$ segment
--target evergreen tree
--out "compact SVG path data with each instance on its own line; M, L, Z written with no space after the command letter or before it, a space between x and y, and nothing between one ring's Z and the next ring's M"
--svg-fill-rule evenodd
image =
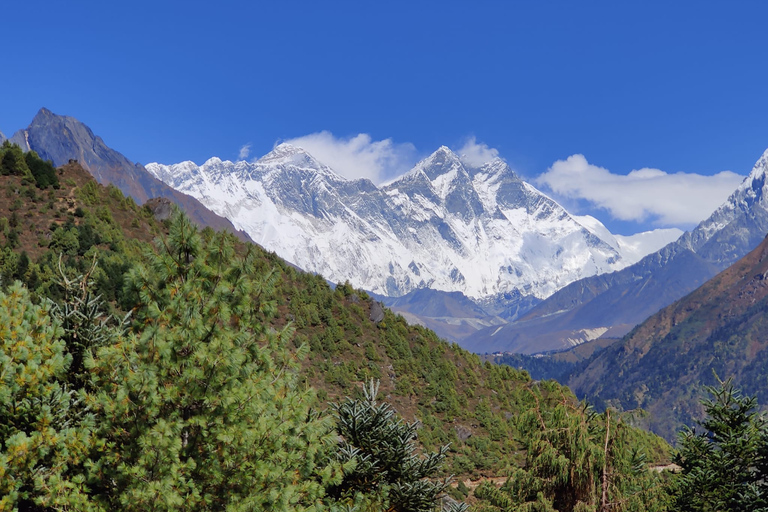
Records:
M397 417L389 404L377 402L378 384L371 383L363 388L364 396L361 400L348 398L343 402L333 405L337 421L337 431L342 440L337 453L338 460L346 467L343 480L340 484L331 488L328 494L344 502L355 503L359 509L398 512L429 512L437 509L441 495L448 485L448 480L432 480L445 458L448 446L444 446L439 450L424 457L417 456L415 443L417 423L407 423ZM453 510L467 510L462 506L454 506ZM350 463L354 464L350 470Z
M11 144L5 140L3 147L2 157L0 157L0 174L7 175L11 175L24 176L29 183L33 183L34 179L25 160L23 150L16 144Z
M680 449L675 461L682 468L681 475L673 488L676 510L694 512L734 511L755 512L768 510L768 429L764 417L756 412L757 402L755 397L742 395L729 378L718 387L707 387L712 397L703 401L707 417L699 423L705 431L697 433L695 429L687 428L680 434L679 443Z
M17 282L4 293L0 292L0 511L21 510L72 509L91 510L82 475L71 476L70 469L83 463L90 448L93 420L90 415L76 413L76 395L65 387L66 375L71 359L61 338L62 330L56 321L52 320L48 306L32 305L28 291Z
M92 484L106 508L128 510L299 510L318 507L326 486L334 477L334 464L320 464L332 444L330 419L312 411L314 395L299 388L294 370L297 359L307 353L306 345L293 354L285 348L291 330L272 332L267 323L274 309L270 294L275 276L270 269L259 268L250 251L241 258L235 254L231 234L210 234L204 240L186 216L176 213L170 224L170 235L158 243L158 252L149 252L127 277L127 288L135 300L134 331L100 350L87 362L98 390L92 405L99 414L103 453L94 465Z
M29 151L24 156L25 161L29 169L37 187L41 189L45 189L50 186L56 189L60 188L58 177L55 168L51 162L41 159L35 151Z
M519 441L527 454L524 467L516 469L508 481L498 490L491 484L482 485L476 490L475 495L505 510L548 512L662 511L667 509L667 499L657 475L649 473L645 467L643 454L631 447L638 442L631 437L632 431L609 410L601 415L585 404L579 404L572 395L563 393L561 388L552 388L560 390L559 394L549 398L532 389L534 405L515 419L515 424Z

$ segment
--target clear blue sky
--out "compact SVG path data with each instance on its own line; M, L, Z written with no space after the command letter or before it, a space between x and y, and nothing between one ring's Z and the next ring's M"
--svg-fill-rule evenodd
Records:
M188 159L200 163L213 155L235 160L242 145L251 144L251 158L268 152L276 142L323 131L342 139L366 132L375 141L390 139L396 144L412 144L419 157L444 144L457 149L470 137L494 149L525 177L534 179L559 161L577 154L619 176L647 166L671 173L714 174L726 170L745 175L768 145L768 2L456 2L452 1L324 2L260 1L174 2L24 1L5 6L0 37L5 53L4 73L0 80L0 128L7 136L28 124L40 106L82 120L113 147L134 161L172 163ZM647 227L687 223L663 221L657 213L624 220L606 205L592 212L615 231L628 233ZM571 189L560 198L583 214L599 203Z

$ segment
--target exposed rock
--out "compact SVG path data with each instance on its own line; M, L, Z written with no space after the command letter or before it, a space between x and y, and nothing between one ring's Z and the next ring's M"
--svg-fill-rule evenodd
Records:
M147 201L144 206L147 209L152 213L156 220L161 221L169 219L173 211L173 204L168 198L152 198Z
M370 314L369 317L371 321L375 324L380 323L384 318L384 309L382 304L377 301L373 301L371 304Z
M177 205L198 225L233 232L243 240L252 241L245 233L234 228L230 221L213 213L196 199L173 189L154 177L141 165L128 160L125 156L109 147L85 125L75 118L57 115L42 107L27 129L17 131L11 139L25 150L35 150L43 160L51 160L57 167L67 163L71 160L76 160L101 184L112 184L119 188L124 194L132 197L139 205L154 197L165 197Z
M472 430L467 427L460 425L456 425L455 428L456 434L460 441L465 442L473 435Z

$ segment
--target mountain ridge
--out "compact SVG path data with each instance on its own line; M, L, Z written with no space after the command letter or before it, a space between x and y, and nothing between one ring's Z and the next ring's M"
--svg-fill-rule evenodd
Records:
M622 336L647 317L693 290L757 246L768 231L768 194L765 176L768 166L768 150L757 161L750 173L731 195L728 200L692 231L684 234L676 241L645 257L633 265L615 272L589 277L569 284L535 306L515 322L496 332L486 329L479 332L468 346L472 350L490 352L503 351L533 353L569 347L567 340L573 333L586 329L606 328L614 336Z
M502 159L496 158L478 167L470 166L444 145L402 176L378 187L368 180L346 180L304 151L297 160L298 148L278 144L272 152L253 162L232 162L213 157L200 166L191 162L168 165L150 163L146 169L169 185L191 195L250 234L252 238L303 269L320 273L333 282L347 281L383 296L398 297L423 287L446 292L459 291L476 302L482 298L484 307L498 301L491 314L534 304L574 278L622 267L621 254L616 239L606 242L544 194L519 178Z
M759 404L767 404L768 392L763 384L768 377L768 320L768 236L755 249L697 289L651 316L620 341L595 354L565 381L579 395L602 406L614 406L625 409L643 408L651 412L650 429L669 440L673 440L676 431L684 424L689 424L704 411L699 400L705 397L704 385L717 385L717 378L726 379L733 376L736 385L749 394L757 395Z
M192 220L201 225L231 231L244 240L250 240L246 234L234 228L230 221L211 212L197 200L174 190L147 172L143 165L132 162L120 153L110 148L87 126L73 117L57 115L45 108L41 108L27 128L19 130L11 137L10 141L17 144L25 151L34 150L45 160L51 160L55 166L65 165L70 160L76 160L102 184L113 184L140 204L153 197L166 197L186 211Z

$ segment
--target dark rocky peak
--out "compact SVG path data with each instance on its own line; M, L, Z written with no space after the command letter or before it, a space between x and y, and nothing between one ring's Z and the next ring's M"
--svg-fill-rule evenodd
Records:
M75 159L101 183L112 182L107 173L107 169L115 169L121 167L133 167L134 164L122 155L108 147L101 138L95 135L89 127L72 117L56 115L46 108L41 108L27 129L17 133L14 137L23 137L25 148L35 150L43 159L50 160L57 166L63 165L71 159ZM147 197L134 197L140 202L145 201Z
M17 145L25 152L30 151L30 146L28 140L28 134L27 130L17 130L9 140L13 144Z
M52 161L57 167L76 159L100 184L113 184L125 194L131 196L139 204L145 203L149 198L166 197L176 204L189 215L192 220L199 225L227 230L234 233L244 240L251 241L248 236L234 228L231 222L215 214L206 208L197 200L173 189L150 174L142 165L134 163L120 153L110 148L84 124L72 117L58 115L43 107L34 118L28 128L16 134L25 144L25 149L35 150L42 158Z

